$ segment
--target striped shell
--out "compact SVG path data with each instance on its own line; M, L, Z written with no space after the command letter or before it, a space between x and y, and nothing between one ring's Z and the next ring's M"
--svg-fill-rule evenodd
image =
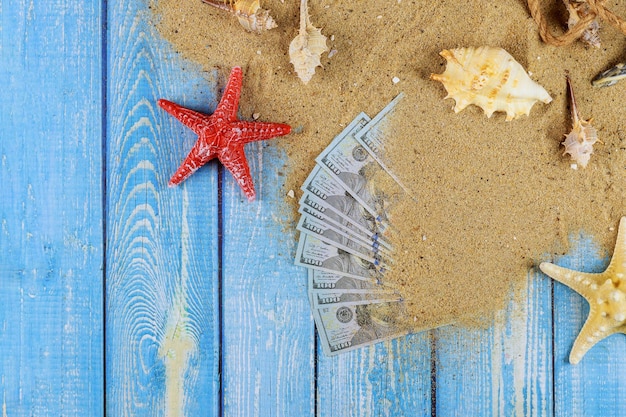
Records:
M447 60L446 70L441 74L431 74L431 79L442 82L448 93L445 98L453 98L457 102L453 110L457 113L471 104L481 107L489 118L496 111L507 112L506 120L509 121L523 115L528 115L533 104L538 100L548 104L552 99L545 89L531 79L521 65L507 52L502 48L485 47L444 50L439 54Z
M294 66L295 71L304 84L308 83L314 74L316 66L321 66L320 58L322 53L327 52L326 37L321 34L321 29L315 27L311 24L307 6L307 0L301 0L300 15L300 23L299 34L294 38L290 44L289 51L290 61Z

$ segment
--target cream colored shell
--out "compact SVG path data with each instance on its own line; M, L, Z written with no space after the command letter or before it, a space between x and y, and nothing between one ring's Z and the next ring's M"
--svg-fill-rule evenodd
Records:
M261 8L259 0L236 0L232 1L226 0L201 0L205 3L224 10L228 11L236 16L240 24L248 31L260 34L264 31L278 27L273 18L269 15L269 10Z
M570 94L572 122L573 126L572 130L561 144L565 146L564 154L570 154L572 160L576 161L582 168L586 167L593 152L593 145L598 141L597 130L591 125L592 119L588 120L583 120L580 116L575 97L569 76L568 75L567 80L568 89Z
M447 60L446 70L441 74L431 74L431 79L442 82L448 93L445 98L453 98L457 102L453 110L457 113L471 104L481 107L489 118L496 111L507 112L506 120L509 121L523 115L528 115L533 104L538 100L548 104L552 99L545 89L531 79L521 65L507 52L502 48L485 47L444 50L439 54Z
M314 74L316 66L321 66L320 55L329 50L326 44L326 37L321 34L321 29L315 27L311 24L307 4L307 0L301 0L300 11L300 26L298 35L294 38L290 44L289 51L290 61L294 66L295 71L304 84L308 83Z

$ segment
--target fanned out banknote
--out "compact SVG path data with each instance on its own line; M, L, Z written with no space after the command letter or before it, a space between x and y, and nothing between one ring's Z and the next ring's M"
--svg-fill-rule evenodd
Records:
M298 211L302 216L311 217L323 222L326 226L349 239L356 241L367 247L371 246L375 249L379 249L383 253L389 254L392 250L391 246L386 241L382 239L375 233L370 233L369 231L363 232L349 222L344 222L339 219L335 219L333 215L328 215L324 212L305 203L304 203L299 207Z
M393 302L386 302L363 304L336 304L314 308L313 313L320 337L322 349L326 355L334 355L402 336L408 333L401 325L404 315L404 304L398 300Z
M389 133L386 127L390 122L390 119L394 112L398 103L402 100L404 94L400 93L382 110L377 114L373 120L357 132L354 137L378 163L380 167L386 171L387 173L410 198L417 200L415 196L400 180L386 164L384 155L385 151L386 137Z
M404 320L404 306L402 295L385 281L385 273L393 267L393 229L390 225L389 209L405 194L404 188L390 170L381 163L384 145L385 123L403 95L399 95L373 119L362 112L346 127L316 159L317 164L301 187L304 192L300 202L300 219L297 226L300 236L296 252L295 264L308 268L308 286L310 303L323 350L329 356L405 335L406 331L400 325Z
M389 254L382 251L377 243L367 244L362 244L359 240L353 239L349 235L331 227L314 217L302 214L296 228L302 233L310 234L323 242L364 259L376 265L389 265L391 259Z
M401 295L396 292L389 292L381 290L320 290L311 292L314 296L314 308L320 308L321 306L344 305L351 305L372 304L384 302L402 301Z
M388 216L389 204L394 202L388 198L394 191L396 195L403 190L394 183L392 188L387 184L376 183L376 179L390 173L374 157L373 151L355 138L364 130L375 132L379 130L375 127L371 127L372 124L384 123L385 119L378 116L367 124L369 118L362 112L316 159L317 164L329 175L333 177L367 212L384 224L389 224Z
M386 230L375 222L369 214L363 212L354 198L348 195L343 200L343 204L330 204L313 194L305 192L300 200L300 212L304 214L305 212L328 223L329 225L343 229L347 229L354 235L362 238L374 245L377 244L391 250L391 246L388 242Z

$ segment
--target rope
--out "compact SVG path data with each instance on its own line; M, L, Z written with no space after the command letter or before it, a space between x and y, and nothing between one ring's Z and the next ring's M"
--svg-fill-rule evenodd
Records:
M622 33L626 35L626 22L605 7L604 4L606 0L586 0L590 10L588 15L578 21L575 25L562 35L558 36L552 35L549 30L548 25L540 9L540 0L528 0L528 6L532 17L539 27L539 32L542 40L550 45L559 46L563 46L568 45L580 37L597 16L619 29Z

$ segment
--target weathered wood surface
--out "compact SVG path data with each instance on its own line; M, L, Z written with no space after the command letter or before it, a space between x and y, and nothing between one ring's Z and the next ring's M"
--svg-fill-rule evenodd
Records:
M157 37L146 2L119 1L108 1L107 114L107 193L106 216L107 231L106 272L106 398L107 414L112 416L217 415L219 411L219 376L220 334L217 185L216 165L207 166L178 188L168 188L167 182L195 141L194 134L156 105L157 98L167 98L193 108L206 109L215 101L215 92L208 88L209 81L191 65L186 72L180 70L181 62L167 44Z
M274 147L281 137L268 141L252 143L246 146L246 153L257 192L257 200L251 204L247 202L241 190L228 171L222 168L222 213L224 217L222 280L222 314L223 410L225 416L297 416L310 415L313 409L315 394L315 357L314 332L306 290L305 272L292 264L295 250L295 231L287 221L290 213L284 202L287 197L281 194L280 189L284 171L283 158Z
M0 1L0 186L0 416L166 416L470 416L626 416L626 338L617 334L597 344L576 367L567 362L570 348L588 313L585 299L534 270L529 273L527 284L490 326L476 330L446 327L330 358L319 351L306 296L306 272L292 265L295 237L281 179L288 161L274 145L281 139L251 144L246 147L259 200L248 204L228 173L211 162L179 187L169 190L167 181L196 139L193 133L155 105L161 96L204 112L214 110L226 73L206 73L177 56L154 29L148 0L134 2L57 0L40 2ZM599 253L587 237L556 263L585 271L600 271L607 265L609 253Z
M0 1L0 202L0 416L84 416L101 414L103 403L103 337L102 306L103 266L101 84L101 2L85 1L78 8L73 0L55 0L47 2Z
M583 297L562 284L554 282L554 305L553 318L555 331L554 338L554 400L555 414L561 416L626 416L626 402L624 394L626 387L626 338L620 334L614 335L600 342L585 354L581 362L573 367L568 361L572 345L588 315L589 306ZM556 261L562 266L587 272L602 272L609 263L611 253L601 253L588 236L578 236L579 244L571 249L569 254Z

